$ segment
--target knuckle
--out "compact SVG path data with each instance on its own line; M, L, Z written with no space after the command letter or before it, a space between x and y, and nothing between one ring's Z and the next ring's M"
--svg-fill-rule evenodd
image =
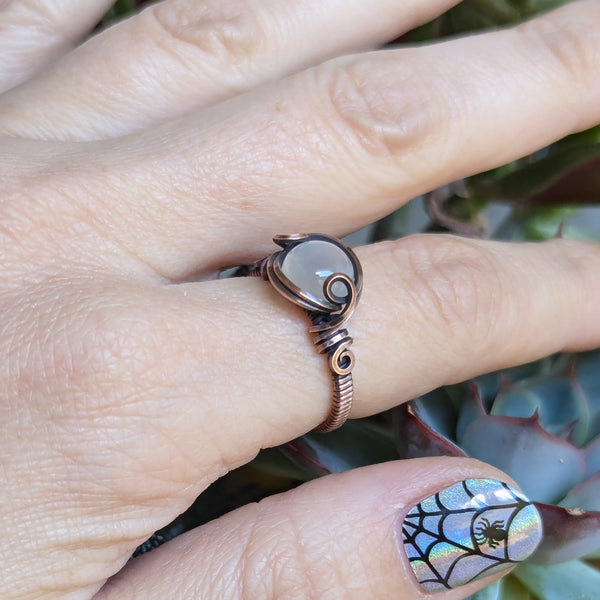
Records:
M328 598L332 592L336 594L347 588L348 582L337 567L336 557L331 555L331 547L323 547L319 549L318 544L307 542L302 526L290 511L284 511L281 517L286 526L273 527L273 522L262 523L260 518L254 519L256 524L252 527L244 545L244 557L238 567L238 585L244 599L265 598L286 598L286 600L304 600L308 598ZM267 507L264 505L277 499L266 499L254 507L258 512Z
M266 35L256 11L248 9L242 0L225 0L220 2L190 3L186 1L175 0L170 2L160 3L148 9L159 26L161 38L159 42L177 53L181 53L181 44L194 47L204 55L208 55L226 64L237 64L259 52L266 43Z
M468 240L449 236L438 235L434 236L418 235L407 238L393 250L395 257L405 271L406 289L410 297L412 310L421 312L423 322L443 335L454 339L472 335L473 330L482 331L496 320L500 309L499 304L502 297L498 267L490 252Z
M589 43L588 36L582 34L580 30L566 26L553 16L524 23L518 27L519 31L534 44L537 51L542 53L543 59L542 64L547 63L552 72L557 72L562 78L565 71L571 80L578 83L589 84L591 73L598 73L598 55L592 51L593 45ZM552 68L557 66L558 70Z
M60 278L54 284L46 283L47 290L40 292L32 320L25 375L34 384L42 380L61 401L62 409L55 412L57 419L85 420L93 416L100 417L113 414L117 406L121 408L132 399L131 393L134 388L144 389L142 384L134 386L134 382L145 381L157 366L156 342L142 332L143 318L135 314L118 299L111 300L106 293L98 294L94 287L87 287L79 279L68 285Z
M408 149L419 145L428 134L430 118L428 107L432 106L423 97L422 86L410 84L414 75L408 66L403 74L395 73L394 80L404 78L403 93L398 95L396 84L393 90L387 87L381 76L374 80L373 73L377 73L375 59L370 57L362 58L352 57L344 59L331 61L316 69L317 87L324 87L330 115L332 115L331 125L342 140L356 143L369 154L377 158L397 158L403 156Z

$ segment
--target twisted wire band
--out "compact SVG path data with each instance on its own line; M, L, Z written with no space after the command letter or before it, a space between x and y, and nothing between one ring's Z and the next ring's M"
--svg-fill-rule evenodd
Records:
M327 356L333 387L331 407L327 418L314 430L323 433L331 431L341 426L346 420L351 410L353 398L353 381L351 372L354 366L355 358L350 348L353 340L344 326L354 311L359 297L362 285L362 271L358 260L352 251L336 239L316 234L296 234L288 236L277 236L273 239L284 249L249 265L242 267L238 270L238 275L261 278L270 282L283 296L304 308L312 323L309 329L318 352ZM303 242L313 239L329 241L343 249L353 264L355 277L351 278L345 273L333 273L324 281L323 292L326 303L297 287L286 278L281 269L282 258L289 249ZM335 294L333 288L342 284L346 292L343 297Z

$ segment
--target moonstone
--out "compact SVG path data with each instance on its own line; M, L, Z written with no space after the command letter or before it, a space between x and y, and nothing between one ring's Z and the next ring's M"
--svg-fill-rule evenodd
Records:
M296 286L334 308L327 300L324 295L324 285L328 277L335 273L342 273L354 280L354 266L349 256L341 248L334 244L323 240L310 240L301 243L289 250L282 261L281 268L284 275ZM347 294L345 285L340 282L333 285L333 293L343 299Z

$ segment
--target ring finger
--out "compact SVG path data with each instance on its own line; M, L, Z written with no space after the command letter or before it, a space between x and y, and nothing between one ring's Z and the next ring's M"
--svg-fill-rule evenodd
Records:
M108 576L121 566L133 548L191 504L200 491L227 470L250 460L259 449L288 441L322 422L329 408L331 390L326 362L312 347L301 312L258 278L169 285L129 283L78 278L69 270L74 296L65 298L64 277L45 279L27 295L36 299L13 317L34 325L25 334L34 336L26 364L19 355L5 368L21 377L10 385L35 399L25 404L15 395L4 447L7 455L5 502L23 503L21 490L12 486L36 455L44 457L39 469L54 476L39 482L35 514L53 526L23 558L52 573L53 547L73 522L81 524L81 537L61 545L64 569L78 574L89 557L89 547L98 548L96 575ZM596 246L562 240L523 245L463 240L449 236L421 236L358 250L365 274L363 297L350 324L357 362L354 372L356 384L355 417L375 413L435 387L468 378L479 373L535 359L563 349L581 350L600 345L600 250ZM1 523L8 539L19 539L13 521ZM65 487L78 490L64 501ZM68 317L37 313L59 310ZM28 440L21 432L33 431L36 438ZM43 381L41 388L31 387L31 381Z

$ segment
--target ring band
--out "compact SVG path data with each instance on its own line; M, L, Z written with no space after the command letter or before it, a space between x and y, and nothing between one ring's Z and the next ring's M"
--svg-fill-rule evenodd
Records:
M345 422L352 407L353 395L352 369L354 365L354 355L349 348L353 341L344 325L353 313L362 290L362 268L354 252L340 240L323 234L276 235L272 240L283 249L240 269L237 275L261 277L270 282L277 291L290 301L302 307L313 322L308 331L314 334L314 343L319 353L326 354L333 382L333 393L329 416L314 430L324 433L338 428Z

